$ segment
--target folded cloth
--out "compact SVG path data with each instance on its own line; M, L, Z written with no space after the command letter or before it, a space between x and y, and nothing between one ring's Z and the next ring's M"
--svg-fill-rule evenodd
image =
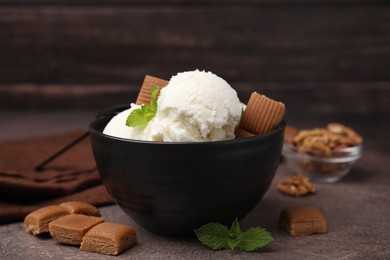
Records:
M57 204L65 201L74 200L78 200L93 204L97 206L112 204L113 200L103 186L99 177L93 157L89 136L74 146L44 167L42 171L37 171L34 169L38 164L81 135L81 131L73 132L54 136L17 141L9 141L0 143L0 222L9 222L22 220L28 213L43 206Z

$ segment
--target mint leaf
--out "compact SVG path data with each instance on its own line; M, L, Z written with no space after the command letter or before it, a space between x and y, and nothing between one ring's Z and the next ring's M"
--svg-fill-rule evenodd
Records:
M126 123L126 125L130 127L134 127L138 126L145 125L154 117L157 111L157 96L159 89L158 87L152 87L151 90L151 99L150 104L144 104L139 108L132 111L127 118Z
M241 232L239 223L237 217L233 222L231 226L230 232L231 231L235 237L238 237L239 236Z
M152 109L155 111L157 110L157 95L159 91L159 88L157 87L152 87L151 92L151 100L150 104Z
M148 121L144 115L144 113L141 106L141 108L140 109L136 109L131 112L126 121L126 125L129 126L134 127L139 125L143 125L148 123Z
M228 247L231 249L233 249L237 247L237 246L240 242L239 237L241 233L240 227L237 217L233 222L230 229L230 234L229 238L230 238L228 242Z
M229 235L230 233L227 227L219 223L213 222L214 223L209 223L200 227L199 229L195 230L195 232L199 240L205 245L215 250L228 248Z
M198 238L203 244L215 250L220 249L226 249L228 248L233 249L238 248L244 251L252 251L259 248L263 247L272 241L273 239L270 233L263 228L257 227L253 227L243 232L240 230L240 226L237 217L233 222L229 231L228 227L216 222L205 224L195 231Z
M252 251L256 249L261 248L269 243L274 240L273 239L270 233L263 228L257 227L253 227L244 232L242 232L239 238L240 242L237 246L240 249L246 251Z

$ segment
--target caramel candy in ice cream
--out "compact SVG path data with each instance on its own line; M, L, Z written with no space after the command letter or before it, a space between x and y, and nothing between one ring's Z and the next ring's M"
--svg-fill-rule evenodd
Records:
M69 214L67 210L65 208L58 206L56 206L52 205L54 206L49 206L41 208L32 212L25 217L24 222L26 232L29 233L36 235L46 232L49 232L49 223L55 220L68 214Z
M235 131L235 137L238 138L252 137L256 135L252 133L241 128L237 128Z
M326 233L327 226L326 225L326 221L323 215L316 209L312 207L306 206L295 206L286 208L281 211L279 224L281 229L285 230L289 235L293 237L302 236L313 234Z
M57 241L67 244L80 245L82 241L83 237L91 228L104 221L101 217L88 216L79 214L71 214L66 216L65 216L54 221L49 224L49 228L51 236Z
M240 123L239 127L254 134L258 135L266 133L277 127L283 119L285 111L285 107L283 103L275 101L267 97L256 92L253 92L251 96L247 105Z
M136 102L137 105L145 104L149 104L151 100L151 88L155 86L159 88L160 89L166 86L169 82L165 80L155 77L148 75L146 75L138 96Z
M92 205L88 203L80 201L68 201L70 202L65 202L60 204L59 206L63 207L68 210L69 213L74 214L81 214L85 215L94 216L100 217L101 215L98 209Z
M135 230L133 228L126 225L108 222L97 225L87 232L82 241L80 249L86 251L109 255L117 255L137 243L137 239Z

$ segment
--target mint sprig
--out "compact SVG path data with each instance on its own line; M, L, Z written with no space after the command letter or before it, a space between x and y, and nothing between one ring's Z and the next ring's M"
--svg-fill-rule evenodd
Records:
M151 99L150 104L144 104L139 108L132 111L127 118L126 123L126 125L130 127L134 127L138 126L145 125L154 117L157 111L157 96L159 89L159 88L155 86L151 88Z
M206 224L195 230L196 235L201 242L208 247L214 250L225 249L233 249L237 248L244 251L252 251L263 247L272 241L273 241L272 235L265 229L260 227L252 227L245 231L241 231L239 223L237 217L232 224L230 230L228 227L221 224L217 222L211 222Z

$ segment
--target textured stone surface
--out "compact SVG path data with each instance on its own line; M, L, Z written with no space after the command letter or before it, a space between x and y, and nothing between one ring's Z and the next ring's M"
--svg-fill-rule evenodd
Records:
M390 238L388 234L390 227L389 217L390 213L390 180L388 173L389 143L386 138L389 123L384 120L370 123L376 116L362 118L351 116L341 121L356 127L365 137L363 157L358 162L350 173L339 182L332 184L315 184L318 193L309 196L296 198L278 193L276 185L279 180L292 174L284 163L279 168L273 183L261 202L257 206L241 223L243 228L256 225L265 226L273 235L274 241L266 247L255 252L249 253L226 250L220 251L209 250L194 239L184 239L165 237L151 234L136 224L117 206L112 206L100 208L102 215L105 220L134 226L138 232L139 244L115 258L122 259L261 259L390 259ZM84 252L77 247L60 244L51 239L49 235L41 237L35 237L24 232L23 223L18 223L0 225L0 250L2 259L113 259L113 257ZM328 233L304 237L292 238L278 228L279 213L283 208L296 205L313 205L322 212L328 221ZM319 118L290 118L299 127L312 127L342 118L338 116L326 116ZM62 117L71 118L71 113L46 116L46 120L41 119L42 134L60 131L61 123L53 128L49 127ZM26 129L33 126L39 115L15 113ZM12 131L8 125L9 135L2 134L0 139L24 137L29 134L20 130ZM70 120L66 121L66 129L81 127L83 121L80 113L74 121ZM374 124L379 129L375 133L370 130ZM85 120L89 121L90 113L85 113ZM12 118L3 113L0 118Z
M274 235L274 241L265 248L253 253L238 252L229 250L219 251L212 251L206 248L194 239L186 239L172 238L155 235L148 232L136 224L117 206L104 207L100 209L105 220L126 224L135 227L138 233L139 244L122 254L117 258L152 259L258 259L262 257L269 259L340 259L383 258L390 257L389 238L386 233L390 228L388 219L390 215L389 204L389 185L384 181L385 175L381 175L378 171L367 172L367 164L363 159L352 172L340 182L335 184L316 184L318 190L317 194L301 198L288 197L279 193L276 188L276 182L285 175L289 174L284 164L280 169L269 191L259 204L242 222L243 228L254 225L260 225L267 228ZM107 259L107 256L83 252L76 247L59 244L51 239L49 235L37 238L24 232L22 222L0 226L0 250L7 259L100 259ZM327 219L329 227L328 234L294 238L290 237L278 228L278 219L280 210L285 206L306 204L315 206L323 212Z

